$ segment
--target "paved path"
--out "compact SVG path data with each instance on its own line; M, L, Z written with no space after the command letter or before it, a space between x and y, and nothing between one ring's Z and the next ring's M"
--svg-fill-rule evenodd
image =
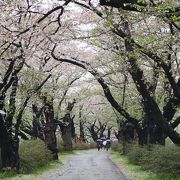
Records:
M80 151L75 155L69 158L68 159L65 164L63 168L51 170L37 178L39 180L128 180L122 173L118 167L111 161L109 157L109 153L104 150L100 151L94 150L89 150L87 151Z

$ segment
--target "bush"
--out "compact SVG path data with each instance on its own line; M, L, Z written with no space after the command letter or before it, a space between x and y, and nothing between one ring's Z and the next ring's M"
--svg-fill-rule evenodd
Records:
M96 148L96 143L92 142L88 143L84 143L76 142L78 143L73 142L73 150L84 150L89 149Z
M126 143L123 148L123 144L118 142L112 142L111 147L112 150L122 153L124 155L128 153L131 148L132 144L130 143Z
M180 173L180 147L179 147L172 144L171 145L163 146L159 146L157 145L153 146L152 150L150 151L147 150L147 147L144 147L132 146L130 151L128 154L128 158L130 162L130 163L138 165L140 165L143 169L152 171L153 172L160 174L175 175L179 175Z
M30 140L28 141L24 141L20 144L19 155L20 153L21 171L24 173L31 171L36 168L42 166L46 164L52 160L52 156L51 152L47 149L46 145L40 140Z
M144 163L145 161L147 164L146 158L147 158L149 157L146 149L142 147L136 146L138 145L133 145L127 155L130 162L131 163L136 165L140 165Z
M162 174L177 175L179 174L180 176L180 147L173 145L168 145L164 147L160 146L155 146L151 154L151 160L152 158L154 159L150 161L152 162L152 165L150 167L152 171Z
M84 143L76 142L76 144L73 140L72 142L73 150L84 150L89 149L96 148L96 143L92 142L88 143ZM64 150L63 141L61 137L58 137L57 140L57 147L59 152L65 151Z
M57 148L59 152L63 151L64 150L63 141L59 136L57 139Z
M114 142L113 144L112 142L111 149L117 152L122 152L122 145L120 143L116 142Z

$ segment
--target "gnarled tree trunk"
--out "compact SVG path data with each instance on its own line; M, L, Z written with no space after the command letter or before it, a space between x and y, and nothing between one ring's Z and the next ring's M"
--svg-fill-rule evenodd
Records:
M63 143L65 152L66 151L71 151L72 149L72 129L71 122L71 118L67 113L63 119L63 122L65 122L61 125L60 126L61 131L62 135Z
M63 142L64 146L64 150L69 151L73 150L72 149L72 139L75 134L74 130L74 126L73 119L71 116L71 112L74 106L75 102L75 99L71 104L69 101L67 108L66 113L63 119L63 122L59 124L60 126L61 131L62 135Z
M53 159L58 159L58 155L57 152L58 154L57 143L56 134L55 134L57 126L55 123L54 118L53 99L52 98L48 99L47 98L46 96L43 97L44 103L44 110L45 118L46 122L44 130L43 128L44 134L44 140L49 150L51 151L53 155Z

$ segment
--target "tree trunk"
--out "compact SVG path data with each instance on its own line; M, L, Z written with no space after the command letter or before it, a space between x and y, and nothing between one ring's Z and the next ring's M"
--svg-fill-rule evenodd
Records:
M73 150L72 149L72 139L74 135L75 137L75 131L73 119L75 117L71 117L71 112L74 106L74 105L76 102L74 99L73 102L69 102L67 108L66 113L63 119L63 123L60 124L61 134L62 132L62 137L64 145L64 150L69 151Z
M85 143L86 141L84 130L84 122L83 124L82 120L80 120L80 125L79 123L80 129L80 138L81 142Z
M37 138L41 138L39 139L43 140L42 131L42 126L43 126L41 122L40 124L40 119L39 121L41 115L42 115L44 108L45 107L43 107L39 109L38 108L36 105L32 104L33 116L32 127L33 125L32 130L32 134L35 139Z
M61 131L62 135L63 143L65 152L66 151L72 151L72 130L70 117L66 116L63 118L65 118L64 122L68 122L69 121L68 125L64 125L64 124L60 126Z
M75 139L76 135L75 129L74 120L75 114L72 118L71 116L71 133L72 139Z
M86 141L84 130L84 123L82 119L82 110L83 106L80 106L79 115L79 126L80 136L79 134L80 138L80 142L85 143Z
M43 97L44 103L44 111L46 123L44 130L44 139L46 144L48 148L52 153L53 155L53 159L58 159L58 155L57 142L56 136L55 131L56 133L56 128L57 126L55 125L54 116L53 102L53 98L50 97L49 99L45 96Z
M112 127L108 127L107 138L110 139L111 137L111 131Z
M9 134L5 125L4 126L4 121L2 116L0 113L0 140L1 158L1 168L11 167L12 168L16 168L18 171L20 166L19 153L18 154L19 147L19 139L17 139L13 138L11 134Z
M46 144L48 149L52 152L53 158L55 160L59 159L58 158L58 155L57 142L55 133L56 129L55 125L52 123L46 123L44 130L43 128L44 134L44 138L45 144Z
M15 101L17 86L18 79L16 75L13 76L12 88L10 96L9 107L7 113L7 117L4 119L2 115L0 114L1 118L0 116L0 138L1 143L0 148L1 146L1 152L2 168L10 167L12 168L16 167L17 170L19 170L20 164L18 148L19 150L19 141L18 136L16 139L12 133L13 119L15 112L16 109L15 104L16 101Z

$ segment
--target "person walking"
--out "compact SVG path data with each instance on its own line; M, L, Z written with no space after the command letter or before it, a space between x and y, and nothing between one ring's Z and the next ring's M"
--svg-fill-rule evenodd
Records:
M101 148L102 150L103 142L101 139L97 139L96 144L97 142L97 146L98 152Z

